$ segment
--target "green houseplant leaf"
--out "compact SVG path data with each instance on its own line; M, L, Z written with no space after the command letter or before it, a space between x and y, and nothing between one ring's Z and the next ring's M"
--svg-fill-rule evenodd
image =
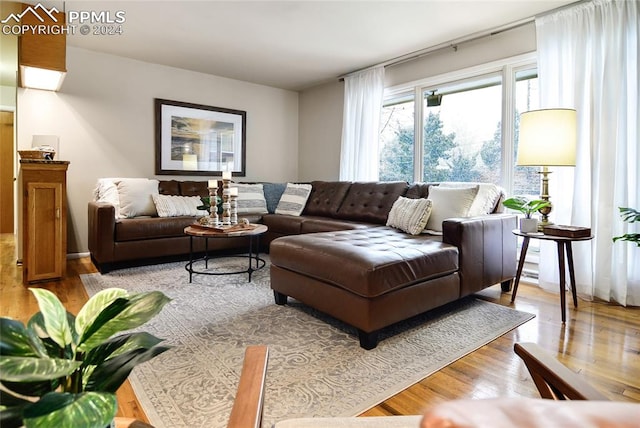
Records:
M640 221L640 211L627 207L619 207L620 216L624 222L633 223ZM613 237L613 242L620 241L626 241L631 242L636 244L636 246L640 247L640 233L627 233L620 236Z
M116 391L126 379L133 368L137 365L153 358L169 349L168 347L161 347L157 346L147 350L139 349L122 354L106 361L102 364L96 367L87 381L85 386L85 390L90 391L95 390L112 392L115 393Z
M62 348L64 348L72 343L72 337L70 327L67 318L67 311L55 295L51 292L47 290L38 288L30 288L30 291L35 295L43 317L46 330L51 339Z
M12 407L4 408L5 409L0 408L0 426L4 428L19 428L23 426L22 418L22 414L25 406L30 404L30 402L26 402L18 405L13 405Z
M51 358L41 358L23 357L5 356L0 361L0 380L14 382L36 382L46 380L52 380L73 373L82 363L79 361Z
M47 350L42 342L33 331L26 328L23 323L4 317L0 319L0 336L2 340L0 343L0 355L15 356L38 356L43 357L47 356Z
M52 339L49 335L46 329L45 322L42 312L38 312L30 318L27 324L27 328L37 336L43 344L48 355L52 357L69 358L74 358L74 353L71 344L62 348L55 342ZM75 318L72 313L66 312L67 322L70 326L74 325L74 320ZM77 335L73 329L71 333L72 337L72 343L77 343Z
M521 196L515 196L517 197L508 198L502 202L505 207L511 209L521 212L524 214L526 218L530 218L532 214L540 209L551 205L548 201L542 200L529 200L528 198Z
M39 397L49 392L55 391L60 384L59 380L62 378L56 378L58 379L51 380L32 382L23 381L17 382L1 381L2 385L5 387L7 392L11 392L25 397ZM5 401L1 401L4 405Z
M619 207L620 215L622 217L623 221L631 223L640 221L640 211L638 211L634 209L626 207Z
M148 333L140 332L121 335L113 338L97 346L87 353L84 360L84 365L99 365L107 359L124 353L130 351L141 349L149 349L163 341L162 340Z
M88 427L102 428L108 426L115 416L117 409L117 400L114 394L102 392L87 392L78 394L60 393L54 393L45 394L38 402L24 409L24 420L26 428L74 427Z
M79 350L85 352L101 343L113 335L122 331L132 329L140 326L155 316L170 300L169 298L159 291L143 293L130 296L124 307L117 315L101 325L99 329L89 336L84 336L80 340ZM104 309L107 310L121 299L117 299L108 307ZM96 323L104 321L98 316L95 321ZM87 331L92 329L88 326Z
M75 328L79 335L82 336L88 326L90 326L104 309L110 305L118 298L123 298L128 296L128 292L126 290L118 288L108 288L110 289L103 290L91 297L78 313L75 320Z

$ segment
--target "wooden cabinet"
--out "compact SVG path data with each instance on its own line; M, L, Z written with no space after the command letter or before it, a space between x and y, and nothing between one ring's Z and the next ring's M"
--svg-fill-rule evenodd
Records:
M21 160L21 167L23 198L22 202L23 210L23 282L28 283L59 279L65 275L66 267L67 231L66 172L70 162L64 161L43 161Z

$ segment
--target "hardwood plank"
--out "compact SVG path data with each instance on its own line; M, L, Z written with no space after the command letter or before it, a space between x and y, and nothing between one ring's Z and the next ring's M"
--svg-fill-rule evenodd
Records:
M580 299L577 310L570 305L567 309L567 324L563 325L560 318L559 296L524 282L519 287L518 296L514 305L510 304L510 293L501 293L499 286L490 287L477 295L484 300L535 314L535 318L363 413L362 416L373 416L419 414L432 405L447 400L465 398L481 399L510 396L538 397L537 391L523 363L513 352L514 343L522 341L535 342L609 398L617 401L640 402L640 308L623 307L603 302L591 302ZM13 234L0 235L1 248L0 259L0 315L25 320L38 309L34 298L21 283L21 268L15 264L15 246ZM63 280L39 285L54 291L73 313L78 311L87 297L78 275L97 271L87 257L68 261L66 276ZM148 422L128 382L118 392L119 408L118 415Z

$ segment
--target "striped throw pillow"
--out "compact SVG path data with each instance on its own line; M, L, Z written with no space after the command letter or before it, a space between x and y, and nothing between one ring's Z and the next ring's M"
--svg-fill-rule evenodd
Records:
M196 196L183 196L169 195L153 194L152 197L159 217L193 216L203 216L208 215L208 212L204 210L198 210L197 207L203 204L200 197Z
M305 207L308 198L311 192L312 186L309 184L298 184L288 183L278 203L275 213L287 215L300 216Z
M264 214L268 213L267 206L264 194L262 183L254 184L247 184L237 183L232 186L238 188L237 208L237 215L246 214Z
M411 199L400 196L394 203L390 211L386 224L388 226L396 228L413 235L418 235L423 231L431 214L432 204L431 200L425 199Z

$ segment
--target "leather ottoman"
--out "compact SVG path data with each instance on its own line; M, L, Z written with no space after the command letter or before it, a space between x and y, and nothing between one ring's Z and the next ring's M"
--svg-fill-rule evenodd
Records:
M461 296L458 272L458 250L456 246L444 243L428 235L412 236L388 227L381 227L309 234L279 238L273 241L270 248L271 268L271 284L277 304L285 304L288 296L328 314L357 328L361 346L366 349L373 349L378 343L377 330L457 299Z

